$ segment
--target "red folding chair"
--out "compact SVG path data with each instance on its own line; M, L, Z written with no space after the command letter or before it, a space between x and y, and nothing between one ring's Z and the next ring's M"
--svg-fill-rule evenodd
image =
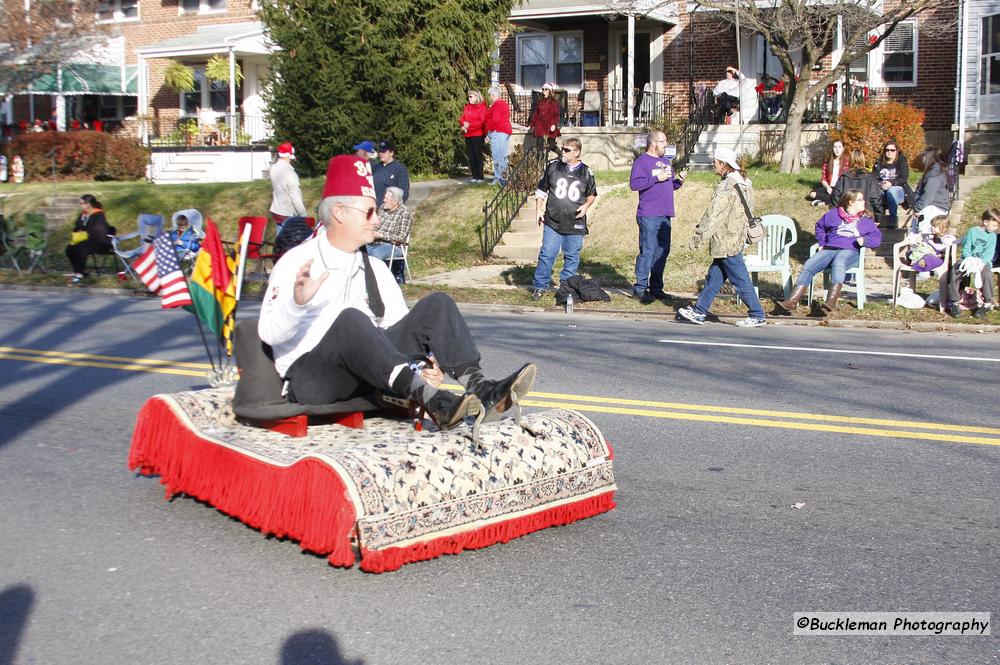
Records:
M263 251L268 247L273 247L273 243L264 240L268 222L268 217L261 217L245 216L238 220L237 238L242 237L243 231L248 224L251 228L247 250L247 262L254 260L258 261L260 271L266 278L267 272L264 261L269 260L273 262L275 258L275 253Z

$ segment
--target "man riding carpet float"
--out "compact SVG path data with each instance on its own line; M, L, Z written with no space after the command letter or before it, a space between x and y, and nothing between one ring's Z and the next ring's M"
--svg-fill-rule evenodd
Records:
M364 246L373 242L379 222L370 165L351 154L330 159L318 217L325 231L287 252L274 267L265 293L258 328L260 339L272 347L274 361L289 401L305 404L331 404L376 391L396 394L419 404L441 430L453 428L469 416L477 417L477 424L517 405L533 386L537 366L529 363L504 379L490 380L482 374L479 351L454 301L446 294L433 292L408 309L401 291L385 262L370 260ZM439 388L445 373L466 388L462 396Z

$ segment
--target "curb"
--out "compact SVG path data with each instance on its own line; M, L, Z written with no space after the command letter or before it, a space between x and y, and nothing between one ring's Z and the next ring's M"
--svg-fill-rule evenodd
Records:
M817 327L893 330L916 332L934 332L992 334L1000 333L1000 326L987 324L964 324L945 322L914 322L847 319L819 319L803 317L768 317L769 325L780 326L784 325ZM638 312L630 310L598 310L577 306L572 315L567 315L557 306L550 307L523 305L468 303L458 302L460 310L489 313L520 313L561 315L570 321L575 314L585 314L591 316L605 316L610 318L659 319L673 322L675 314L671 312ZM104 295L120 297L155 298L154 294L147 291L118 289L101 287L71 287L39 285L8 284L0 282L0 291L16 291L64 294L68 292L84 295ZM719 314L714 316L723 324L743 318L743 314ZM247 295L241 300L260 303L263 297ZM411 306L416 301L408 300L407 305Z

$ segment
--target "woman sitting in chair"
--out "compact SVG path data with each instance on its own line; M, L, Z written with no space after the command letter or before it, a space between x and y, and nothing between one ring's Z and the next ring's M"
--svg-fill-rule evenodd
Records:
M794 313L799 301L816 275L830 267L832 284L822 307L815 313L822 316L835 310L846 276L846 271L859 265L861 247L875 249L881 242L881 233L873 220L867 213L867 199L864 191L857 189L849 189L843 195L836 208L825 213L815 225L815 234L820 250L806 261L789 298L783 301L775 301L772 315L790 315Z
M92 254L109 254L113 250L110 237L114 232L108 223L100 202L93 195L85 194L80 197L81 212L74 224L71 241L65 251L71 265L74 274L70 280L70 284L78 284L85 279L87 258Z

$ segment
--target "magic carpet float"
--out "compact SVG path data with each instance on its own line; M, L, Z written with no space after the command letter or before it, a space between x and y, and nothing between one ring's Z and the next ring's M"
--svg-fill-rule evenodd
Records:
M378 400L362 398L346 403L310 407L286 402L280 396L280 381L253 327L237 326L236 353L242 376L236 388L220 388L153 396L140 410L132 441L128 467L145 475L159 475L169 497L185 493L265 533L298 541L301 549L326 556L331 565L380 572L396 570L404 564L505 542L543 528L566 524L614 509L613 451L597 427L577 411L556 409L504 418L475 428L463 426L446 431L415 429L412 418L385 416Z

